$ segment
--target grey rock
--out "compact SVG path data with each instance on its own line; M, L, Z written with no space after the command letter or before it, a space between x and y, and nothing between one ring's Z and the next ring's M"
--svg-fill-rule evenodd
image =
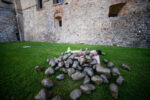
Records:
M94 65L98 64L96 59L93 59L91 63L89 64Z
M83 84L86 84L90 83L90 78L86 75L84 79Z
M53 58L56 64L58 63L58 59L57 58Z
M63 57L61 55L58 59L59 62L63 61Z
M80 89L77 89L73 90L70 94L70 99L73 100L77 100L82 94L81 90Z
M63 56L63 60L67 60L68 56L67 54Z
M80 72L75 72L75 73L71 75L71 78L74 80L80 80L84 78L85 76L85 74Z
M132 70L131 69L130 67L125 64L122 64L122 68L128 71Z
M101 74L100 76L103 80L104 83L109 83L109 81L106 76L107 75Z
M91 68L96 69L96 65L92 65L94 66Z
M116 84L112 83L111 83L109 87L110 92L113 98L118 99L118 86Z
M103 66L97 65L96 67L96 71L101 74L102 74L110 75L110 71L111 73L110 69L102 67Z
M86 62L89 63L93 60L92 59L90 56L86 55L85 58L86 58Z
M55 69L56 71L60 69L60 67L55 67Z
M76 57L77 57L78 54L76 53L74 53L68 58L73 59Z
M72 59L67 59L67 61L65 61L71 65L73 64L73 63Z
M66 68L60 68L60 72L61 71L64 73L68 73Z
M89 76L93 76L94 74L94 72L92 68L85 67L84 69L84 73L85 71Z
M77 67L76 69L80 71L82 70L82 67L78 66Z
M36 71L42 71L42 67L41 66L37 66L35 67Z
M58 65L58 67L61 67L59 68L63 67L64 63L63 62L59 62Z
M90 94L92 90L95 90L95 86L92 84L83 84L85 85L81 85L80 88L82 91L83 92L87 94Z
M115 76L119 76L120 74L119 70L117 70L119 69L115 67L113 68L112 69L112 75Z
M85 62L85 58L79 58L78 60L80 65L83 65Z
M110 62L108 62L107 66L108 68L112 68L114 65L114 63Z
M54 86L53 81L51 79L47 78L46 78L42 80L41 83L45 88L50 88Z
M72 74L75 73L75 69L74 68L70 68L66 71L68 71L68 75L71 77Z
M54 74L54 71L55 73L54 69L51 67L50 66L47 70L46 68L45 75L49 76L47 75L50 75Z
M108 62L108 60L107 59L103 59L103 61L106 65Z
M60 80L64 80L64 74L59 74L61 75L56 76L56 79Z
M81 66L85 67L89 67L89 64L86 63Z
M100 76L96 75L94 76L92 76L91 80L98 85L102 84L103 82L103 80Z
M51 67L55 67L56 65L55 61L53 60L55 59L51 59L49 62L49 64Z
M49 100L51 95L52 94L45 89L41 89L37 95L35 96L35 100Z
M120 85L123 83L124 79L122 76L119 76L116 81L117 84Z
M68 68L70 67L70 65L66 60L65 62L65 67Z
M62 57L65 53L63 52L61 53Z
M80 63L78 61L74 61L72 67L74 68L78 68L76 67L80 65L77 65Z
M91 53L88 55L92 58L94 56L93 53Z
M60 96L56 96L51 99L52 100L61 100L61 97Z

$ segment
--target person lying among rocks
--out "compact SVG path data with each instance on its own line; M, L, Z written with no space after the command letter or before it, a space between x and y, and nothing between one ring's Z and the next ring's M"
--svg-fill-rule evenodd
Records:
M100 50L93 50L89 52L92 54L93 54L93 59L95 59L100 66L100 55L102 55L102 51ZM80 50L71 51L72 53L76 53L81 54L84 52L80 49ZM75 59L79 59L84 57L85 56L81 56L79 57L75 57Z

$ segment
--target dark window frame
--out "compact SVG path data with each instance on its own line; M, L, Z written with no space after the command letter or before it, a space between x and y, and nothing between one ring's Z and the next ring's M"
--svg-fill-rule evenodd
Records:
M43 2L44 4L43 0L36 0L37 2L37 9L39 10L43 9Z
M62 4L64 0L53 0L53 4L55 5Z

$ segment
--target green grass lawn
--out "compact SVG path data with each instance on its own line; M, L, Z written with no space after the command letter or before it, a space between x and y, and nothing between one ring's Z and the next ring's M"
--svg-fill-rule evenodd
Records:
M125 80L123 85L119 86L119 100L149 100L150 90L150 49L136 48L115 47L111 46L95 46L79 44L63 44L39 42L20 42L16 43L1 43L0 46L0 100L34 100L34 96L39 92L42 87L41 84L41 80L47 77L44 75L44 71L40 72L36 72L34 68L37 65L43 66L45 70L49 66L46 60L48 58L59 57L61 52L64 52L69 46L73 50L89 48L90 50L95 49L100 49L106 53L106 56L101 56L101 60L105 58L115 63L116 67L118 67L121 73ZM51 90L54 95L51 96L60 95L63 100L68 100L70 92L74 89L79 87L82 83L82 81L74 81L65 74L65 81L57 81L55 76L62 72L56 72L55 74L49 77L54 81L55 86ZM109 92L109 84L104 84L100 85L96 85L96 89L90 95L84 94L82 95L79 100L113 100ZM120 68L123 62L131 67L131 71L129 72ZM32 46L29 48L22 48L26 45ZM107 66L106 65L102 63L103 66ZM111 80L112 83L115 80Z

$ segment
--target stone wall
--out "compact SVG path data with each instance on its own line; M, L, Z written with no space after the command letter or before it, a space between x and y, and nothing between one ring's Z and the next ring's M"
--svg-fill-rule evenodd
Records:
M63 0L63 3L53 4L53 0L43 0L43 9L37 9L37 0L21 0L21 3L24 21L24 34L25 40L30 41L43 41L63 43L81 43L97 45L114 45L118 46L141 47L150 47L150 17L149 19L150 14L149 12L150 8L149 4L149 0ZM109 7L113 5L119 4L124 2L124 5L118 13L116 17L109 17ZM62 22L62 26L58 25ZM116 11L116 8L113 9Z
M15 11L14 7L13 0L0 0L0 42L4 42L17 41L16 33L18 33L17 26Z

